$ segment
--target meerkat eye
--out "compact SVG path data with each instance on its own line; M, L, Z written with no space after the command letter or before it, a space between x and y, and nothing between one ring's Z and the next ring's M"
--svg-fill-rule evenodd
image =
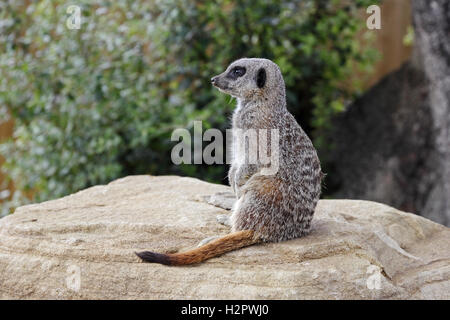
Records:
M232 69L231 69L229 73L229 77L233 79L236 79L243 76L246 72L246 68L244 67L237 66Z
M235 72L233 73L239 77L243 76L245 74L246 70L244 67L236 67L233 72Z

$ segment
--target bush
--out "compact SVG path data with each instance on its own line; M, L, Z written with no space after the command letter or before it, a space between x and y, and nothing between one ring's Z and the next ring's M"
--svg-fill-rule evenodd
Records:
M349 1L346 5L330 0L278 1L253 0L237 1L184 1L168 0L160 2L144 0L94 1L78 1L82 12L81 29L69 30L66 25L68 4L61 0L29 2L11 0L0 3L0 109L5 116L7 107L16 121L13 139L1 144L0 152L7 159L3 169L16 185L15 199L18 204L26 201L25 192L34 202L59 197L92 185L104 183L123 175L144 173L193 175L210 181L224 182L226 166L172 165L169 152L175 143L170 141L171 132L176 128L191 128L194 120L202 120L205 127L215 127L224 130L227 126L227 117L234 107L227 97L212 88L209 79L222 71L233 60L244 56L269 58L279 64L285 77L289 108L306 130L312 134L319 145L332 115L342 110L346 100L351 99L355 91L343 88L341 84L357 66L369 66L374 55L369 51L360 49L354 37L362 25L358 9L372 4L373 0Z

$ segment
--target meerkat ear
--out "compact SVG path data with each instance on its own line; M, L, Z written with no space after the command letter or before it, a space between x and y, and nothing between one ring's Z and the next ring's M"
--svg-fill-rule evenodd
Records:
M263 88L266 82L266 70L264 68L260 68L257 72L256 81L258 88Z

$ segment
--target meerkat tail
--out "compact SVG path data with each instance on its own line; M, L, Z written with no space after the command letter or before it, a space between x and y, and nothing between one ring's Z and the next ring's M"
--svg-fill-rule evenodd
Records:
M158 263L166 265L182 265L195 264L231 251L254 244L260 242L259 238L255 236L254 232L250 230L244 230L242 231L235 232L228 235L212 241L198 248L184 252L173 254L164 254L147 251L136 253L137 256L141 258L144 262L153 263Z

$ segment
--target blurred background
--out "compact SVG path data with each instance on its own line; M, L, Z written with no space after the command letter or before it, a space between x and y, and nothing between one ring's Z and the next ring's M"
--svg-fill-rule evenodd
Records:
M286 81L288 108L312 139L319 152L326 178L323 197L368 199L386 203L448 225L450 220L449 93L449 6L447 1L375 0L338 1L330 0L269 1L263 0L226 1L126 0L110 1L8 0L0 3L0 215L12 213L17 206L61 197L93 185L104 184L123 176L138 174L172 174L196 177L211 182L226 184L227 165L173 165L169 154L176 143L170 141L171 132L178 127L192 130L194 120L203 120L203 129L214 128L226 130L235 102L211 87L209 79L224 70L229 63L241 57L263 57L275 61L281 68ZM381 29L368 30L365 22L370 15L366 10L373 3L381 7ZM81 24L79 29L68 29L69 5L80 6Z

